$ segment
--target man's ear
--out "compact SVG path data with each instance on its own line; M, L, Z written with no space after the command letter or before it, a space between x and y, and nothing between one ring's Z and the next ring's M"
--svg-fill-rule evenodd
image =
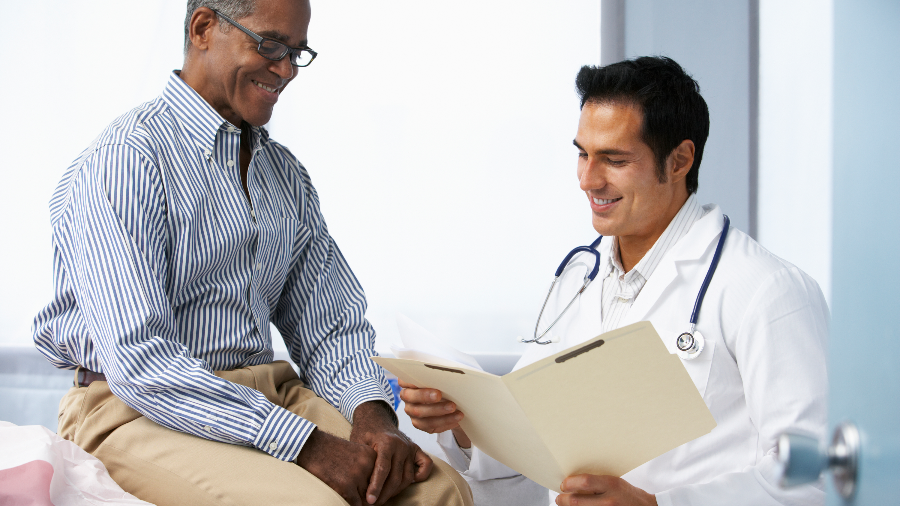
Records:
M670 180L674 182L679 182L685 178L693 164L694 158L695 148L694 144L691 140L685 139L670 153L667 159L667 175Z
M218 17L209 7L199 7L192 15L189 24L189 38L192 45L197 49L204 50L208 49L212 30L218 25Z

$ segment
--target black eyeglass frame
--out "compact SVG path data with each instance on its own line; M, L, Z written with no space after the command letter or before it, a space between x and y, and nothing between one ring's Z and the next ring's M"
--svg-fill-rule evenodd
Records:
M252 38L258 43L257 52L264 58L274 61L279 61L289 54L295 54L301 58L303 52L308 52L311 56L310 60L305 65L299 65L291 61L291 65L299 68L306 67L314 61L318 53L310 48L293 48L277 40L260 36L229 17L214 9L210 9L216 14ZM280 56L275 59L262 53L262 45L266 40L285 48Z

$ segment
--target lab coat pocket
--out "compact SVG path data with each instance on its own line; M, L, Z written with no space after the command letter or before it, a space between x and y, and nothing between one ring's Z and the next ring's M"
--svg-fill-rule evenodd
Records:
M691 360L681 360L701 396L704 396L708 381L716 345L716 341L712 339L706 339L703 351L695 358Z

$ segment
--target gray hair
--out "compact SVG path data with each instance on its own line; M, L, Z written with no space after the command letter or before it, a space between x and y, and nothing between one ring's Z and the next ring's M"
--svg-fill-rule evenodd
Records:
M253 14L256 5L256 0L187 0L187 6L186 15L184 23L184 53L186 56L191 44L189 37L189 27L191 18L194 12L200 7L207 7L217 11L237 21L242 18ZM224 22L220 22L220 29L225 32L232 28L231 24Z

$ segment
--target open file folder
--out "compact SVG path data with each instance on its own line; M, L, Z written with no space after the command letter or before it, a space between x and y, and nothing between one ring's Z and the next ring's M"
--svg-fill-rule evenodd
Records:
M610 332L501 377L469 368L432 364L415 360L372 357L376 362L400 378L418 386L438 389L466 415L460 424L475 445L490 456L545 487L558 492L564 477L582 473L619 476L668 451L712 431L716 423L679 358L668 351L650 322L640 322Z

